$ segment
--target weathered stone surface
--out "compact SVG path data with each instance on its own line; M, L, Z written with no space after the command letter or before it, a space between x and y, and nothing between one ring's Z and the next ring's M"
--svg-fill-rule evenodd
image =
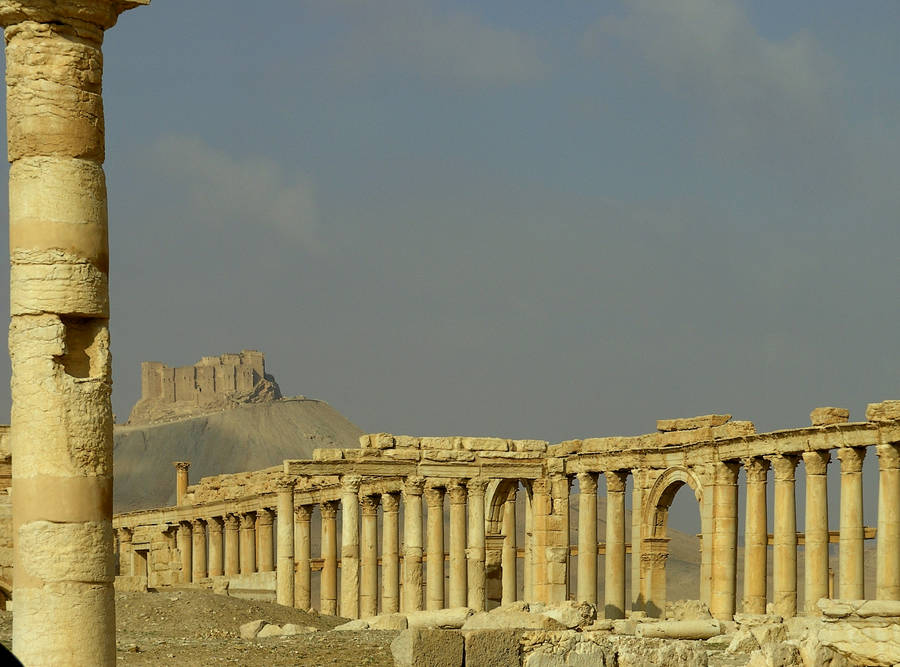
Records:
M616 651L617 667L644 667L651 666L682 667L706 667L708 663L708 655L702 643L679 640L643 639L628 637L610 637L611 641Z
M749 628L750 631L761 647L765 647L767 644L784 642L787 638L787 632L784 624L762 624Z
M132 576L116 576L115 579L114 585L116 592L147 592L148 587L146 576Z
M290 623L284 624L281 629L281 634L285 636L291 636L301 634L305 634L320 631L315 626L302 626Z
M811 426L821 426L847 422L849 421L849 410L844 408L832 407L817 407L811 411L810 416Z
M255 638L265 638L277 636L282 636L283 632L281 627L275 624L267 624L261 628L257 634Z
M240 626L240 636L244 639L255 639L259 633L268 623L262 619L251 621Z
M747 629L742 629L734 634L731 641L726 649L726 653L750 653L760 648L759 643L753 634Z
M463 631L480 630L514 629L543 630L562 630L566 627L554 619L542 614L511 610L500 613L490 612L481 612L474 614L467 619L462 627Z
M900 601L896 600L867 600L858 607L855 612L856 615L863 618L874 617L900 617Z
M766 645L751 654L747 667L804 667L798 645L787 642Z
M410 612L406 614L407 623L409 628L425 628L458 629L463 627L469 617L474 614L474 610L466 607L459 607L439 610L429 610Z
M361 619L355 619L337 626L332 629L335 631L359 631L369 629L369 624L367 620Z
M501 438L471 438L467 437L462 439L462 447L467 450L474 451L508 451L509 447L509 441Z
M722 626L718 620L703 620L663 621L655 623L642 623L637 626L635 633L636 637L655 638L704 640L722 633Z
M867 621L855 623L851 621L824 622L818 633L818 640L820 644L837 652L849 659L853 664L887 666L900 663L900 624L884 622Z
M379 630L405 630L408 626L407 618L405 614L397 613L384 614L367 619L370 629Z
M682 600L677 600L667 603L665 618L678 621L689 620L699 620L712 618L707 604L699 600L687 599Z
M597 617L597 611L595 606L585 602L579 603L572 601L566 601L545 606L539 613L558 622L562 626L569 629L590 625Z
M466 667L520 667L520 632L515 630L477 630L465 633L465 661Z
M822 598L817 603L817 607L825 616L837 618L849 616L855 612L857 608L862 605L864 601L860 600L834 600L826 598Z
M880 403L872 403L868 404L866 412L866 420L874 422L885 421L900 420L900 400L887 400Z
M712 414L688 418L664 419L656 421L658 432L665 432L678 431L720 426L731 420L731 415L723 415Z
M391 650L396 667L459 667L463 666L464 642L461 632L453 630L439 630L423 628L411 628L401 632L391 645Z

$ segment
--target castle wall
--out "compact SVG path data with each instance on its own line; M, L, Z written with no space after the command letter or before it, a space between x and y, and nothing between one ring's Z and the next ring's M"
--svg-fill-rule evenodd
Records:
M265 376L265 362L263 353L252 350L245 350L240 353L228 353L217 357L205 356L196 365L173 368L159 362L143 362L141 375L142 391L142 400L153 399L164 403L187 402L208 405L229 394L250 392Z

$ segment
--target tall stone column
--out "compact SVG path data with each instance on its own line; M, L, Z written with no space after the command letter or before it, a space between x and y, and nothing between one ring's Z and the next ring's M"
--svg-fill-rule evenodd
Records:
M484 478L472 478L467 481L468 501L468 546L466 553L468 560L468 606L478 611L484 611L485 607L485 516L484 499L487 482Z
M377 564L378 560L377 547L377 515L380 499L380 495L365 495L361 500L362 527L361 542L361 567L359 605L361 618L368 618L377 615L378 591L378 579Z
M182 506L185 504L184 500L189 483L189 470L191 463L188 461L178 461L173 464L176 469L176 506Z
M192 521L193 552L192 559L192 579L196 584L207 577L207 553L206 530L206 524L203 519L197 518Z
M181 583L191 583L192 579L192 551L193 545L191 524L187 521L180 522L177 537L177 543L181 559Z
M709 483L700 500L701 522L701 553L700 576L700 600L708 605L711 605L712 587L713 536L715 529L713 520L714 496L714 483ZM698 466L694 469L707 480L714 479L715 475L715 470L712 464Z
M876 595L877 599L900 600L900 453L896 444L877 445L876 451L879 461L879 484L877 540Z
M523 601L534 601L533 582L534 544L533 531L534 527L531 488L530 482L523 480L524 492L523 499L525 503L524 521L525 519L524 534L525 542L524 547L523 570Z
M295 593L294 588L294 486L293 479L281 480L277 487L277 504L276 511L277 523L276 603L287 606L293 606Z
M577 591L577 601L596 604L597 598L598 543L597 538L597 474L590 472L582 472L577 474L579 488L578 566Z
M116 1L102 0L3 0L0 4L0 24L5 28L9 181L11 420L12 481L12 527L16 612L13 627L13 651L24 664L115 664L114 539L112 526L113 428L109 339L107 201L104 171L104 128L102 94L102 34L115 23L120 12L148 0Z
M722 620L732 620L735 612L736 588L736 551L738 521L737 512L737 480L739 465L731 461L715 462L715 482L713 494L712 586L710 611L714 618Z
M358 494L361 483L361 477L354 475L345 475L342 479L342 498L341 502L342 520L341 563L341 616L354 619L359 617L359 564L360 554L359 531L359 501Z
M312 505L301 505L296 508L294 524L294 553L296 564L294 576L294 598L293 603L294 607L306 610L311 608L312 604L311 599L311 523Z
M448 485L448 492L450 499L450 540L449 563L449 607L465 607L467 602L466 534L466 504L467 494L466 487L458 482Z
M244 575L256 572L256 547L255 512L240 513L240 574Z
M258 554L257 557L257 563L258 571L263 572L270 572L274 570L274 542L273 527L274 519L272 510L268 508L262 508L256 512L256 534Z
M770 458L774 471L775 487L773 569L773 600L775 613L785 618L794 617L797 611L797 548L795 482L795 470L798 460L796 456L778 455Z
M502 592L502 604L506 605L516 601L517 597L517 556L516 503L517 487L513 485L504 504L502 521L504 540L501 554Z
M403 490L404 508L404 578L403 587L405 612L423 610L422 563L423 553L422 500L424 481L421 477L413 476L406 479Z
M608 471L606 475L607 483L606 553L605 558L605 618L610 619L618 619L625 618L626 602L625 557L625 513L624 498L628 471Z
M769 461L760 457L751 457L743 461L747 476L746 497L744 573L743 613L765 614L767 599L767 556L768 548L767 503L766 491L768 470L770 465Z
M224 571L223 529L223 521L221 517L210 517L206 521L209 538L209 576L214 577L223 575Z
M641 592L641 556L642 552L641 523L643 500L642 471L636 468L632 470L633 484L632 496L631 551L631 592L632 612L643 611L644 607L644 602ZM703 588L702 573L701 568L701 592Z
M424 492L427 508L427 524L426 537L427 541L426 594L426 609L431 610L442 609L444 605L444 550L443 527L443 506L444 488L436 486L429 486Z
M134 575L132 560L132 545L133 529L126 527L118 529L119 543L119 575L128 576Z
M399 540L399 493L384 493L382 499L382 613L395 613L400 611L400 597Z
M551 492L552 508L554 520L550 522L550 533L552 546L548 555L549 563L547 569L549 601L554 602L563 601L569 598L569 580L568 576L570 548L571 541L569 533L570 519L569 502L571 480L567 475L555 474L551 476Z
M830 451L804 451L803 456L806 473L806 515L804 561L805 577L805 609L808 614L819 614L817 600L829 597L829 541L827 479L827 465L830 459Z
M336 517L340 505L339 501L325 501L321 507L321 548L323 563L323 568L321 572L320 595L320 610L322 614L337 615L337 536Z
M845 447L838 450L841 471L840 522L839 558L839 598L844 599L864 599L864 534L862 480L862 466L866 449Z
M225 551L225 557L224 572L226 576L232 576L238 574L240 570L240 535L239 518L237 515L228 513L224 519L225 529L224 533Z

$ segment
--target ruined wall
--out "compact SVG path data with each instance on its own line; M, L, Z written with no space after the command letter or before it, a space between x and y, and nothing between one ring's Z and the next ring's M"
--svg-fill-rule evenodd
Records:
M238 354L228 353L217 357L211 356L203 357L200 362L191 366L171 367L159 362L142 362L141 374L142 396L133 408L128 421L129 424L155 423L247 403L259 403L281 398L280 389L272 376L266 374L264 356L260 351L244 350Z

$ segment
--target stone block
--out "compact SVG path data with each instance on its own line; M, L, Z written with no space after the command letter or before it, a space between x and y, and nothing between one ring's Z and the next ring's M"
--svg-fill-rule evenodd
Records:
M732 421L721 426L713 427L712 432L713 439L727 439L754 435L756 431L754 423L750 421Z
M880 403L874 403L868 404L866 412L866 420L874 422L885 421L900 420L900 400L887 400Z
M336 460L340 460L344 458L342 449L326 448L315 448L313 451L313 460L317 461Z
M731 419L731 415L721 414L711 414L687 418L665 419L657 420L657 431L662 432L666 432L690 430L720 426L726 423Z
M396 435L398 436L394 436L396 448L409 448L420 449L420 438L413 436Z
M457 437L422 437L420 445L421 449L429 449L433 450L442 449L452 450L461 448L461 438Z
M817 602L818 609L827 617L837 618L844 617L851 615L858 607L862 605L863 601L835 600L823 598Z
M597 617L597 611L595 606L589 603L585 602L564 601L547 605L540 613L545 616L554 620L564 627L570 629L590 625Z
M473 609L465 607L459 607L437 610L428 610L408 612L406 617L409 628L427 628L458 629L462 627L470 616L475 613Z
M750 631L762 648L769 644L782 642L787 639L787 632L784 624L763 624L750 628Z
M509 441L501 438L473 438L467 437L462 439L462 447L467 450L472 451L508 451L509 447Z
M577 453L581 451L582 444L582 440L568 440L553 445L549 445L547 449L548 456L555 457L566 456Z
M512 441L513 450L520 452L545 452L548 446L548 442L540 440L514 440Z
M874 617L900 617L900 601L894 600L867 600L860 605L856 610L855 614L863 618Z
M268 623L262 619L258 619L253 621L248 622L241 625L239 630L241 638L246 639L255 639L259 633Z
M114 588L116 592L147 592L148 586L147 576L115 576Z
M386 433L379 433L371 435L371 446L372 448L381 450L393 448L395 445L394 435Z
M848 409L835 407L817 407L811 411L810 416L811 426L821 426L848 422L850 413Z
M458 450L422 450L422 459L438 462L444 462L455 461L470 462L475 460L475 453L470 451Z
M404 630L408 628L408 623L406 615L401 613L389 613L380 615L367 619L370 629L377 630Z
M412 628L403 631L391 644L391 651L396 667L463 667L464 643L462 634L455 630L438 630L422 628Z
M530 613L526 611L509 610L499 613L495 610L491 612L479 612L468 618L462 628L464 632L479 630L565 630L565 626L553 619L540 613Z
M367 620L363 619L354 619L332 628L333 631L360 631L369 629L369 624Z
M279 636L279 637L283 635L282 629L279 625L273 624L267 624L259 630L256 636L257 639L261 638L265 638Z
M703 620L662 621L653 623L640 623L634 632L637 637L672 639L704 640L722 633L721 624L716 619Z
M520 667L520 637L521 633L515 630L478 630L465 633L465 661L466 667Z
M405 447L403 448L397 448L385 450L383 452L384 456L396 460L404 460L417 461L420 459L421 453L419 449L415 448L409 448Z
M730 654L737 653L750 653L760 648L759 643L753 635L748 629L742 629L735 633L725 652Z
M300 626L292 623L284 624L281 629L283 636L290 636L302 634L306 634L320 631L315 626Z

